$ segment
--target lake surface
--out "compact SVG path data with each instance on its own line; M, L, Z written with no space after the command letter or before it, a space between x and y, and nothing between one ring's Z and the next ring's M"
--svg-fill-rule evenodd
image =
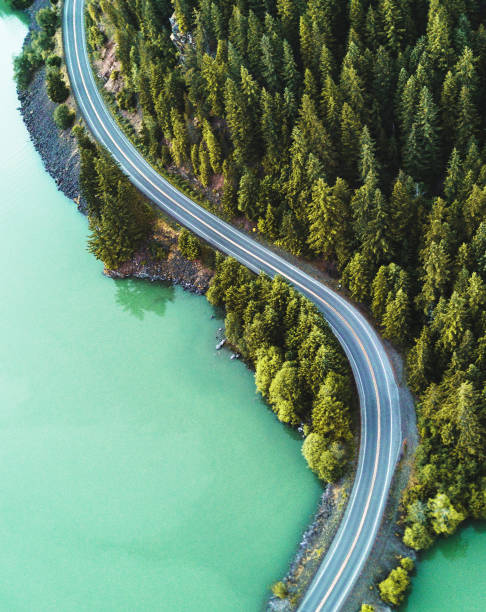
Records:
M102 266L86 250L87 223L72 203L58 193L30 142L20 116L12 76L12 55L19 50L27 27L0 2L0 84L2 146L0 150L0 259L2 272L0 316L0 612L138 611L199 612L258 611L269 594L268 587L283 575L317 503L321 488L300 454L300 442L280 425L257 397L252 376L242 363L230 361L228 352L215 352L215 334L222 321L210 319L213 311L205 299L174 289L132 281L115 282L102 276Z
M440 544L422 556L417 575L412 581L412 592L406 604L400 610L407 612L486 612L486 523L470 524L448 539L441 540Z

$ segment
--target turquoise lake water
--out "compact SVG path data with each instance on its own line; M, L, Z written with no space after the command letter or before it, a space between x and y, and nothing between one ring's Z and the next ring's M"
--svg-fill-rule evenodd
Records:
M486 523L470 524L448 539L444 539L430 551L422 555L417 574L412 580L412 590L407 602L401 609L406 612L486 612Z

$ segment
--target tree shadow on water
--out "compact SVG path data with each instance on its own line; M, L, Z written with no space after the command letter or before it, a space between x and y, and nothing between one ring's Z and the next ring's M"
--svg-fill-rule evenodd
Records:
M466 557L469 546L469 542L462 534L462 530L459 531L443 542L443 544L441 543L440 549L443 556L447 559L452 560L456 560L461 559Z
M446 546L440 548L445 558L453 560L458 559L465 558L467 554L470 543L471 534L465 534L466 530L472 529L477 536L486 532L486 525L480 521L468 520L459 528L457 532L446 541Z
M472 523L471 521L471 526L474 530L476 533L481 534L486 533L486 521L473 521Z
M127 279L125 280L116 280L116 303L126 312L140 320L143 320L146 312L153 313L161 317L165 315L166 307L167 303L174 301L175 293L174 287L168 285L154 284L141 280Z
M444 541L445 545L440 547L441 551L445 558L454 560L466 557L470 543L471 534L466 532L473 530L475 535L478 536L486 532L486 523L478 520L466 520L454 535Z

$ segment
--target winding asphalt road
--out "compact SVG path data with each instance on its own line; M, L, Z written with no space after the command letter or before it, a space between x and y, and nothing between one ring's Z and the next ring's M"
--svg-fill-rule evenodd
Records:
M359 311L334 292L280 257L200 207L172 186L147 163L117 126L97 89L87 54L84 17L84 0L64 0L63 30L66 61L74 94L81 112L94 137L108 149L135 186L157 205L180 223L221 251L235 258L255 272L263 271L270 276L281 275L318 306L341 343L351 364L359 393L361 416L361 443L356 477L343 519L333 542L299 608L301 612L335 612L342 608L368 557L379 528L401 444L399 393L390 362L379 338Z

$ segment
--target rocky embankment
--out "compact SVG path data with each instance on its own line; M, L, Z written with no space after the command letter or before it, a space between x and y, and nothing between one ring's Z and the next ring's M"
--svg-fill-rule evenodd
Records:
M36 73L28 89L18 92L20 103L20 110L34 146L40 155L46 170L54 179L60 191L77 203L81 210L83 210L83 203L80 193L79 179L80 161L76 140L69 130L65 131L59 130L53 119L53 115L56 105L48 99L45 87L45 69L43 68Z
M79 179L80 161L76 140L69 130L65 131L59 130L54 121L53 114L56 106L47 96L45 85L45 69L41 68L35 75L27 90L17 90L20 103L20 110L34 146L40 155L46 170L55 181L59 189L69 198L75 201L78 206L83 210L83 203L80 193ZM39 28L34 17L38 10L50 4L48 0L36 0L28 12L30 18L29 31L25 39L24 46L30 42L31 33Z
M130 260L115 270L105 270L105 275L115 279L128 278L138 278L153 281L160 281L180 285L186 290L201 295L207 292L213 273L197 261L189 261L183 257L177 249L173 247L166 260L160 261L154 260L144 249L138 253Z

